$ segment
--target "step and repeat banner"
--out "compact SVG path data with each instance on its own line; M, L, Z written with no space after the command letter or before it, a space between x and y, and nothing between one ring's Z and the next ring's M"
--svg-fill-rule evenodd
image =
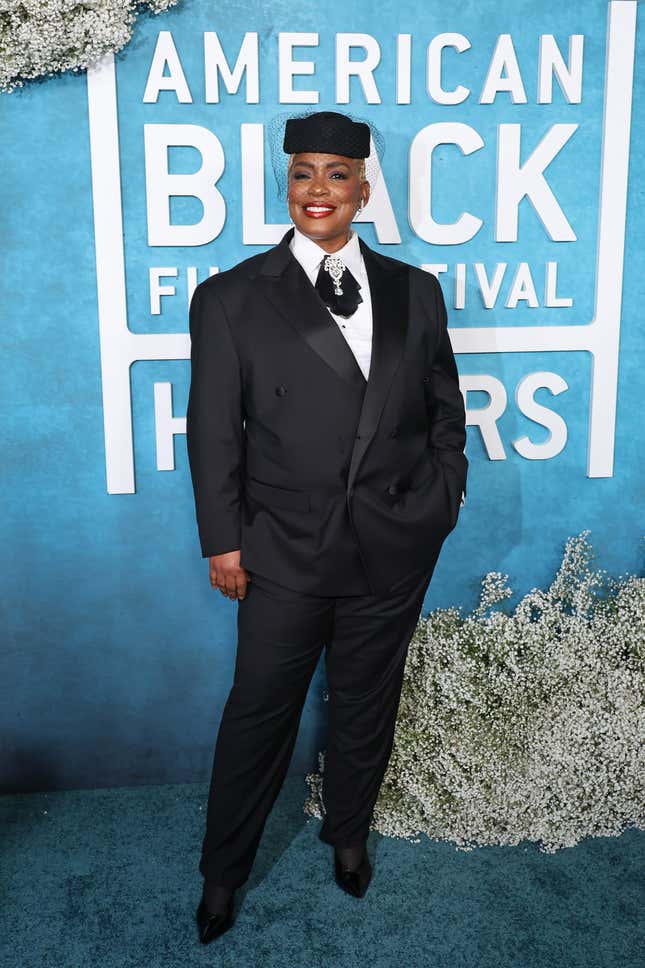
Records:
M211 590L197 537L185 442L189 366L188 305L197 283L278 242L290 224L286 202L277 198L266 125L278 112L335 109L371 118L385 136L380 178L355 227L370 246L436 274L442 285L468 418L469 491L457 528L446 541L424 608L476 605L482 577L491 570L507 573L517 595L552 581L568 537L588 528L600 565L611 572L641 571L643 524L643 208L643 33L636 2L440 4L408 0L375 8L365 0L344 8L307 0L299 4L185 0L159 17L141 17L129 46L84 73L53 77L3 97L3 204L5 409L4 601L9 642L2 679L2 731L9 741L0 779L4 790L204 779L235 663L236 605ZM325 738L322 664L309 694L291 770L307 770Z

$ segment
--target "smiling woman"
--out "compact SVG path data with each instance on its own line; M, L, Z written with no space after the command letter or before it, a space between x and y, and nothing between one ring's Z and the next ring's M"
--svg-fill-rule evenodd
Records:
M365 168L364 160L333 154L313 152L291 153L288 171L288 206L291 219L298 228L315 241L327 252L334 252L346 244L349 226L356 215L369 200L370 186L364 176Z
M434 276L372 250L350 226L370 196L375 137L373 125L333 111L320 111L270 123L273 162L279 149L284 160L273 167L293 222L278 245L200 283L190 300L191 382L187 415L187 442L203 557L208 557L211 586L239 603L236 672L216 741L200 869L205 881L197 918L200 940L206 944L231 927L234 891L249 877L264 825L286 774L310 680L325 644L331 710L324 786L325 819L317 836L334 848L334 878L344 892L362 898L372 873L366 843L375 801L390 756L406 653L442 543L455 526L466 482L465 413L440 287Z
M290 217L298 229L329 253L335 252L347 243L350 226L357 213L369 202L370 184L366 177L365 158L371 154L371 132L368 124L351 120L345 115L331 110L287 119L284 130L283 151L288 154L287 179L287 200ZM341 145L343 153L335 153L330 149Z

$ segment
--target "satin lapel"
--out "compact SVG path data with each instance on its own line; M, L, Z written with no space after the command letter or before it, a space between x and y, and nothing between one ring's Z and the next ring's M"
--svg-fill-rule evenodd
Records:
M409 276L406 264L388 262L361 240L360 245L369 281L372 308L373 330L370 368L348 475L348 489L352 487L359 466L376 431L394 375L400 363L406 339L409 315Z
M352 351L339 329L337 324L320 299L299 262L291 253L288 245L294 230L290 229L278 245L268 252L261 273L266 280L266 294L273 305L290 324L294 326L311 347L340 377L353 384L365 386L366 381Z
M376 431L394 375L400 363L406 339L409 315L408 268L405 264L392 262L370 248L359 237L359 242L369 280L373 326L370 368L367 382L338 326L320 300L302 268L289 249L294 228L290 228L279 243L267 252L260 274L266 283L265 290L270 302L334 371L347 381L365 387L357 432L352 453L347 488L351 488L359 466Z

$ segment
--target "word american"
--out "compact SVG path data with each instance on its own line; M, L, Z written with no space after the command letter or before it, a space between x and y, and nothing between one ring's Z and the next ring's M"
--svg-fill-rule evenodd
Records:
M220 103L220 78L227 94L238 94L244 78L246 103L260 103L261 64L260 59L260 39L257 32L246 32L236 52L228 57L217 31L203 32L203 82L205 103ZM378 40L370 33L335 33L334 71L336 104L350 103L350 81L355 77L367 104L382 104L382 96L375 75L381 62L382 50ZM537 75L532 92L538 104L553 104L553 82L555 78L566 101L571 104L582 103L584 35L569 35L567 56L563 55L553 34L543 34L538 37ZM277 69L280 104L319 104L320 92L317 88L297 88L294 79L316 74L317 61L297 57L295 47L318 48L320 35L316 32L277 32ZM443 81L444 67L471 48L471 41L461 33L447 32L434 36L425 47L425 87L428 98L436 104L457 105L469 99L474 91L462 83L446 88ZM159 31L142 99L144 103L157 103L161 91L173 91L179 103L193 103L193 94L171 31ZM481 82L478 99L480 104L492 104L500 93L508 93L514 104L528 103L524 78L511 34L500 34L491 53L486 75ZM396 104L411 104L413 69L412 34L400 33L393 38L395 47L394 96ZM468 60L458 66L468 72Z

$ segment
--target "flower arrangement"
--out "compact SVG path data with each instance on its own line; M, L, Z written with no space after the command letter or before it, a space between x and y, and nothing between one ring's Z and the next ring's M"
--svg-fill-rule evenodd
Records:
M0 0L0 91L9 92L23 85L25 80L56 74L68 70L76 72L87 68L107 53L120 51L130 40L134 23L141 10L148 7L155 15L176 4L176 0L49 0Z
M550 854L588 836L616 836L628 825L645 826L645 579L629 575L615 580L592 568L593 552L586 531L568 540L559 570L548 591L532 590L510 611L498 606L511 595L506 576L492 571L483 579L479 605L465 618L457 608L439 609L420 619L409 647L393 750L370 826L382 834L418 841L417 834L452 842L465 851L481 845L514 845L528 839ZM320 818L325 811L321 796L325 755L319 754L319 772L306 775L310 790L304 812Z

